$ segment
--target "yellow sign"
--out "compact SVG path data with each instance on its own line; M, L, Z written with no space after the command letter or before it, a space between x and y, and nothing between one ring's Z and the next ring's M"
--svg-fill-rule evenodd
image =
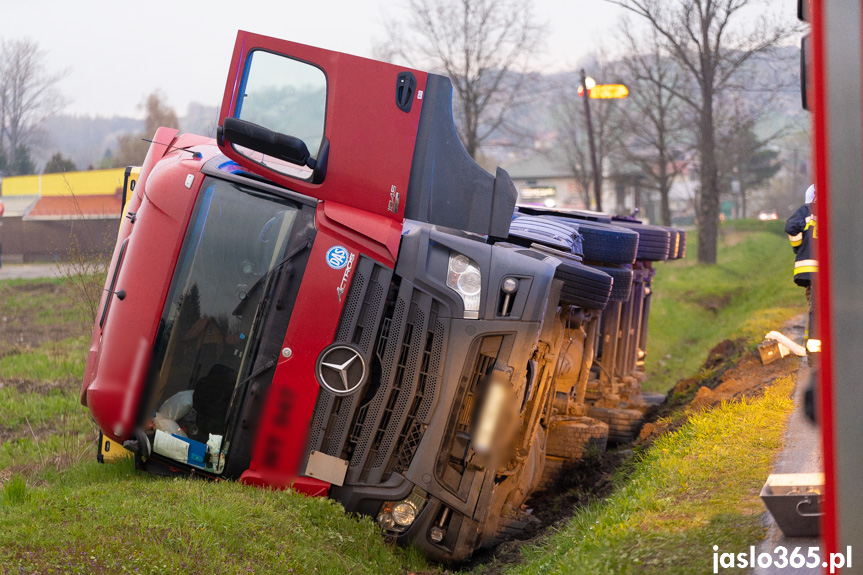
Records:
M589 90L589 95L591 99L621 99L626 97L629 93L628 89L625 85L619 84L609 84L605 85L597 85L593 88Z

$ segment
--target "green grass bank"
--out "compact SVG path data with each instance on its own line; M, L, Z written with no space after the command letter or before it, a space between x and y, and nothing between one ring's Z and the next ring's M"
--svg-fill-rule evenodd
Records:
M743 338L749 347L755 347L770 330L780 330L788 320L804 312L806 303L804 290L793 283L793 254L781 221L742 220L725 222L721 231L717 264L712 266L697 265L697 233L691 230L687 237L687 259L659 263L653 286L647 353L647 390L666 392L680 379L696 375L709 350L722 340Z
M6 317L0 358L0 573L378 573L443 572L445 568L428 565L413 550L395 548L383 541L372 519L348 515L333 501L244 487L230 482L213 483L191 479L167 479L136 472L130 464L100 465L93 460L95 430L77 399L88 340L69 285L53 282L0 282L0 316ZM575 511L571 523L550 535L540 546L524 550L524 561L503 567L510 573L707 572L713 544L729 549L750 544L759 537L760 504L753 495L779 445L793 381L776 384L763 398L722 407L698 416L636 456L609 499ZM697 374L708 350L722 339L744 337L751 345L803 309L803 291L791 283L792 254L779 225L758 222L727 225L721 244L718 266L706 268L695 264L694 232L689 236L689 260L658 265L648 351L651 389L668 390L679 379ZM498 566L486 564L463 573L498 572Z

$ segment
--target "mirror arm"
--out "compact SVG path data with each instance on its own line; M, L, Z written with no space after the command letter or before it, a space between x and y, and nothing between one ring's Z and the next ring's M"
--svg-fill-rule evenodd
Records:
M322 183L325 177L327 169L329 150L330 146L329 141L326 137L323 137L317 156L317 160L313 159L314 165L310 166L314 169L311 180L312 184L318 184Z

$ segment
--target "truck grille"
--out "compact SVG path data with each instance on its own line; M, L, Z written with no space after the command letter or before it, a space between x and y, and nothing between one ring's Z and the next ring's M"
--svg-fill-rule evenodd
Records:
M446 332L444 322L438 319L439 305L431 296L394 277L392 271L361 256L354 276L335 341L354 343L370 362L371 376L364 390L358 395L339 398L321 389L313 418L310 449L349 460L350 464L346 481L350 483L378 483L386 480L393 471L405 472L420 442L437 392Z

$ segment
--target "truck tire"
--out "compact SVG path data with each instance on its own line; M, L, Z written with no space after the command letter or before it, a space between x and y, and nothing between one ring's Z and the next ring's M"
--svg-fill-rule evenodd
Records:
M583 238L582 248L585 259L600 262L619 264L631 264L636 258L639 235L635 232L619 226L592 222L559 216L542 216L547 218L576 224L579 232Z
M666 227L670 234L669 252L668 259L671 260L677 259L677 255L679 247L679 238L680 240L679 232L676 228Z
M666 229L661 227L631 222L615 221L613 225L623 227L638 232L639 235L636 259L646 261L662 261L668 259L670 239L670 232Z
M614 265L606 266L591 263L587 263L589 266L599 270L611 276L613 280L612 290L608 301L628 301L630 297L633 274L632 269L621 266Z
M686 254L686 238L687 232L683 230L678 230L679 233L678 250L676 255L676 259L684 259Z
M618 445L628 443L632 441L638 436L644 421L644 413L638 410L633 409L611 408L603 408L591 406L588 411L588 416L608 424L609 430L608 445Z
M559 457L572 461L582 458L587 448L595 448L604 453L606 449L609 432L609 426L605 423L589 417L569 416L555 416L551 421L547 432L546 451L547 455Z
M558 250L551 249L545 246L535 244L530 247L545 254L553 256L561 261L555 272L555 278L564 282L560 297L561 303L583 308L599 310L604 309L608 301L612 288L612 277L601 271L582 264L576 257Z
M544 471L538 488L543 491L558 488L566 476L566 472L574 463L583 457L587 449L594 448L602 452L606 451L608 441L609 429L608 425L595 419L587 417L565 416L556 416L552 421L549 427Z
M522 216L516 218L511 222L508 239L509 242L527 247L532 243L536 243L569 253L575 253L579 255L580 243L577 230L573 227L554 221L534 216Z

